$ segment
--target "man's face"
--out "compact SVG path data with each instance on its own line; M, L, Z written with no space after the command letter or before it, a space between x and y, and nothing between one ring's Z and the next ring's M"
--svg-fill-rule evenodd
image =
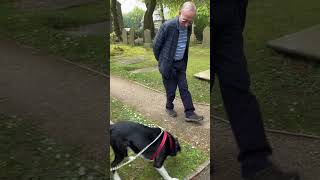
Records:
M181 10L180 15L179 21L181 26L186 27L187 27L192 24L193 20L193 18L195 15L196 14L195 11L190 10L186 9L185 10Z

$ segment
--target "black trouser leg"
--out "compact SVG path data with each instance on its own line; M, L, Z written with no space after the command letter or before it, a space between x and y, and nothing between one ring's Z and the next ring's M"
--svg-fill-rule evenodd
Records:
M165 86L167 99L166 108L169 109L173 109L174 107L173 100L174 102L177 87L179 87L179 90L182 101L184 106L185 112L187 116L192 114L193 113L195 109L193 105L191 94L188 89L188 86L186 76L186 70L185 63L182 59L182 61L176 62L173 63L173 68L171 74L169 78L162 77L164 86Z
M195 109L193 105L192 97L190 91L189 93L188 87L185 68L184 66L185 66L184 62L178 62L180 63L176 63L177 76L178 80L178 85L180 94L184 107L186 116L189 116L194 113Z
M168 78L167 78L163 76L162 75L163 82L166 92L167 101L166 102L166 108L169 109L174 109L174 105L173 102L175 98L175 95L177 87L178 81L176 77L173 76L175 75L172 75Z
M243 38L242 33L245 23L246 1L228 0L222 3L217 3L213 9L214 14L212 51L211 62L212 71L216 73L220 84L220 88L225 108L238 146L240 150L239 157L242 167L242 172L244 177L254 173L270 165L266 157L271 154L271 148L266 138L265 132L258 103L255 97L250 91L250 79L247 68L246 60L243 48Z

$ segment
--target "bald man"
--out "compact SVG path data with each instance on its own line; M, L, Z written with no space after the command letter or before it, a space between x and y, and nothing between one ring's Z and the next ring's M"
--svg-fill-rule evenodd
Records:
M200 116L195 113L195 109L193 105L192 98L188 88L186 76L186 72L188 60L188 51L189 41L191 33L191 27L193 19L196 14L196 9L195 5L191 2L185 2L182 6L180 11L179 16L174 19L165 22L160 28L155 38L153 47L154 55L159 65L159 70L162 75L163 82L166 92L167 100L165 109L168 115L172 117L176 117L178 115L174 109L174 102L176 90L178 86L180 94L184 107L185 117L186 122L197 122L203 120L203 116Z

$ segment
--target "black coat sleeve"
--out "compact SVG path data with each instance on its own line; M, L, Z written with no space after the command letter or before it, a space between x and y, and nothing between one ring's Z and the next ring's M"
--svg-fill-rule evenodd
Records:
M157 61L159 61L159 57L164 43L165 41L166 32L165 31L165 24L163 24L159 29L158 34L157 32L155 39L154 37L153 46L153 52L155 57Z

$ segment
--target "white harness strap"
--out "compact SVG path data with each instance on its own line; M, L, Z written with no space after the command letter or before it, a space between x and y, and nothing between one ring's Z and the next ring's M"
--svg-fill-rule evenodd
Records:
M119 169L124 166L132 162L133 161L144 152L154 143L158 140L164 131L161 128L161 131L157 137L148 145L143 149L135 156L134 157L130 157L130 160L124 163L110 169L110 171L114 171Z

